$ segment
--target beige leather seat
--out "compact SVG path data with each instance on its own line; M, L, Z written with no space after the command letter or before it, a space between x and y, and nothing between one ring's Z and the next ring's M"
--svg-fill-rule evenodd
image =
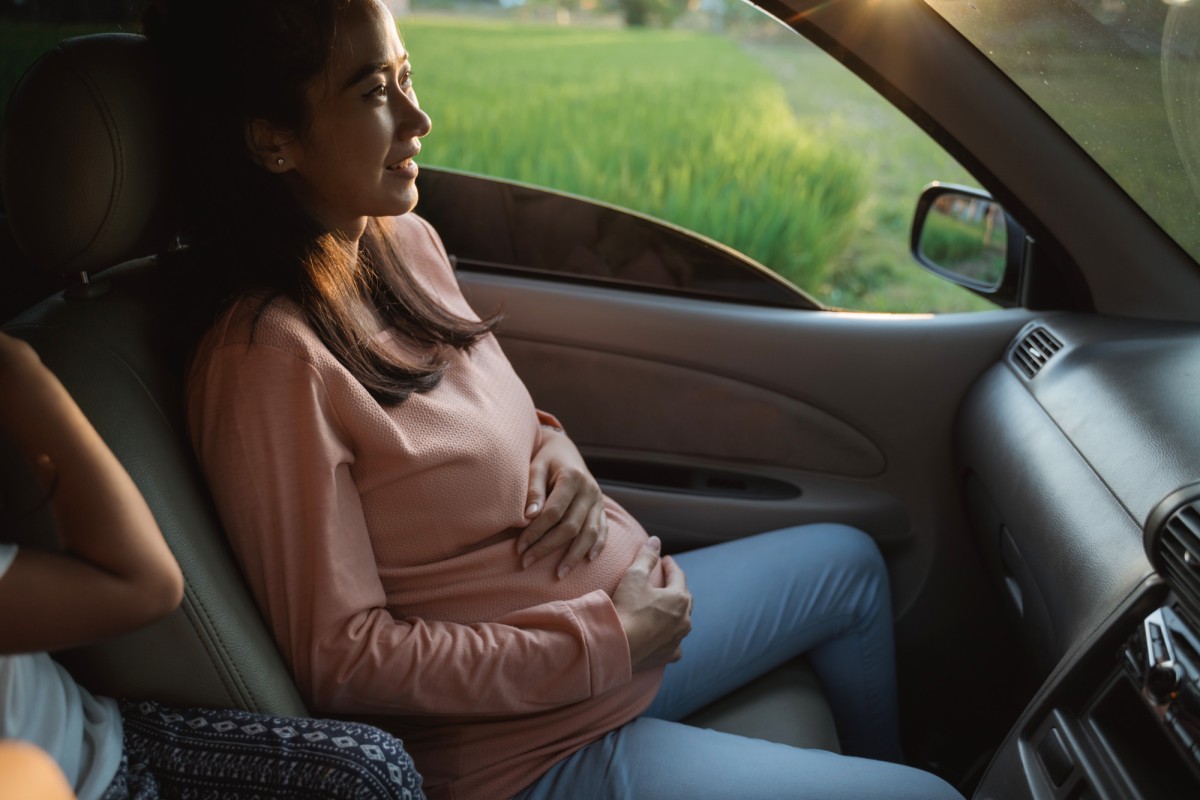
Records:
M76 277L72 286L17 316L4 329L31 342L73 395L143 491L185 573L186 591L180 610L139 632L71 654L67 660L77 677L92 689L109 695L153 697L172 704L236 707L262 712L302 715L307 711L235 565L187 443L182 408L182 379L189 341L177 321L191 310L204 275L169 274L152 255L164 238L161 214L171 169L187 167L188 154L171 151L158 70L140 36L108 33L64 41L33 66L13 93L5 123L0 166L5 205L14 234L24 253L43 268ZM695 724L811 747L838 749L827 704L810 670L800 661L774 673L696 715ZM20 535L44 540L53 535L47 518L29 516ZM0 452L6 472L14 471L12 456Z

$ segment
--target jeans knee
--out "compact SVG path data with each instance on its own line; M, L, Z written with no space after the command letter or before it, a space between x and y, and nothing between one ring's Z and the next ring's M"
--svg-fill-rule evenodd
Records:
M838 534L845 564L864 574L875 575L886 579L887 573L886 565L877 544L873 538L859 529L844 525L834 526Z
M799 537L805 544L800 554L807 559L817 554L828 563L835 564L847 573L887 581L887 568L879 548L872 537L856 527L838 523L821 523L786 529L780 532Z

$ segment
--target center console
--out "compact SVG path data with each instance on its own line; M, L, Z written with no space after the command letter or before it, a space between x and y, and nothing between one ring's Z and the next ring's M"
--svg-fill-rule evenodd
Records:
M1146 526L1145 545L1158 574L1147 577L1083 644L1061 661L1022 715L991 764L975 794L976 800L1175 800L1200 797L1200 487L1190 487L1163 500L1151 515Z

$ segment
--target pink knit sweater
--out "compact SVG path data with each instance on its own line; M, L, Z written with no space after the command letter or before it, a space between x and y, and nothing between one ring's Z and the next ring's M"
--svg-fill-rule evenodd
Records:
M611 500L607 502L609 537L603 553L558 580L554 574L561 552L522 570L514 543L524 520L529 465L542 436L531 397L490 334L467 355L455 354L440 386L392 408L381 407L321 344L293 303L276 299L253 325L260 300L243 299L224 315L202 341L188 381L190 434L234 550L303 694L315 712L396 716L431 797L494 798L511 796L570 753L635 717L649 705L661 681L661 669L631 674L629 648L610 596L647 537L641 527ZM394 220L394 234L405 265L453 312L473 318L439 240L425 221L410 214Z

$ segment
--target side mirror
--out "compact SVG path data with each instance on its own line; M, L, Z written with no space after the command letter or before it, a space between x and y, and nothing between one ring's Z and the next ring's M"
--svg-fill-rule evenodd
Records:
M922 266L943 278L966 288L1002 306L1017 305L1020 273L1025 251L1025 231L990 195L981 190L946 184L933 183L923 191L918 202L911 235L911 250L914 257Z

